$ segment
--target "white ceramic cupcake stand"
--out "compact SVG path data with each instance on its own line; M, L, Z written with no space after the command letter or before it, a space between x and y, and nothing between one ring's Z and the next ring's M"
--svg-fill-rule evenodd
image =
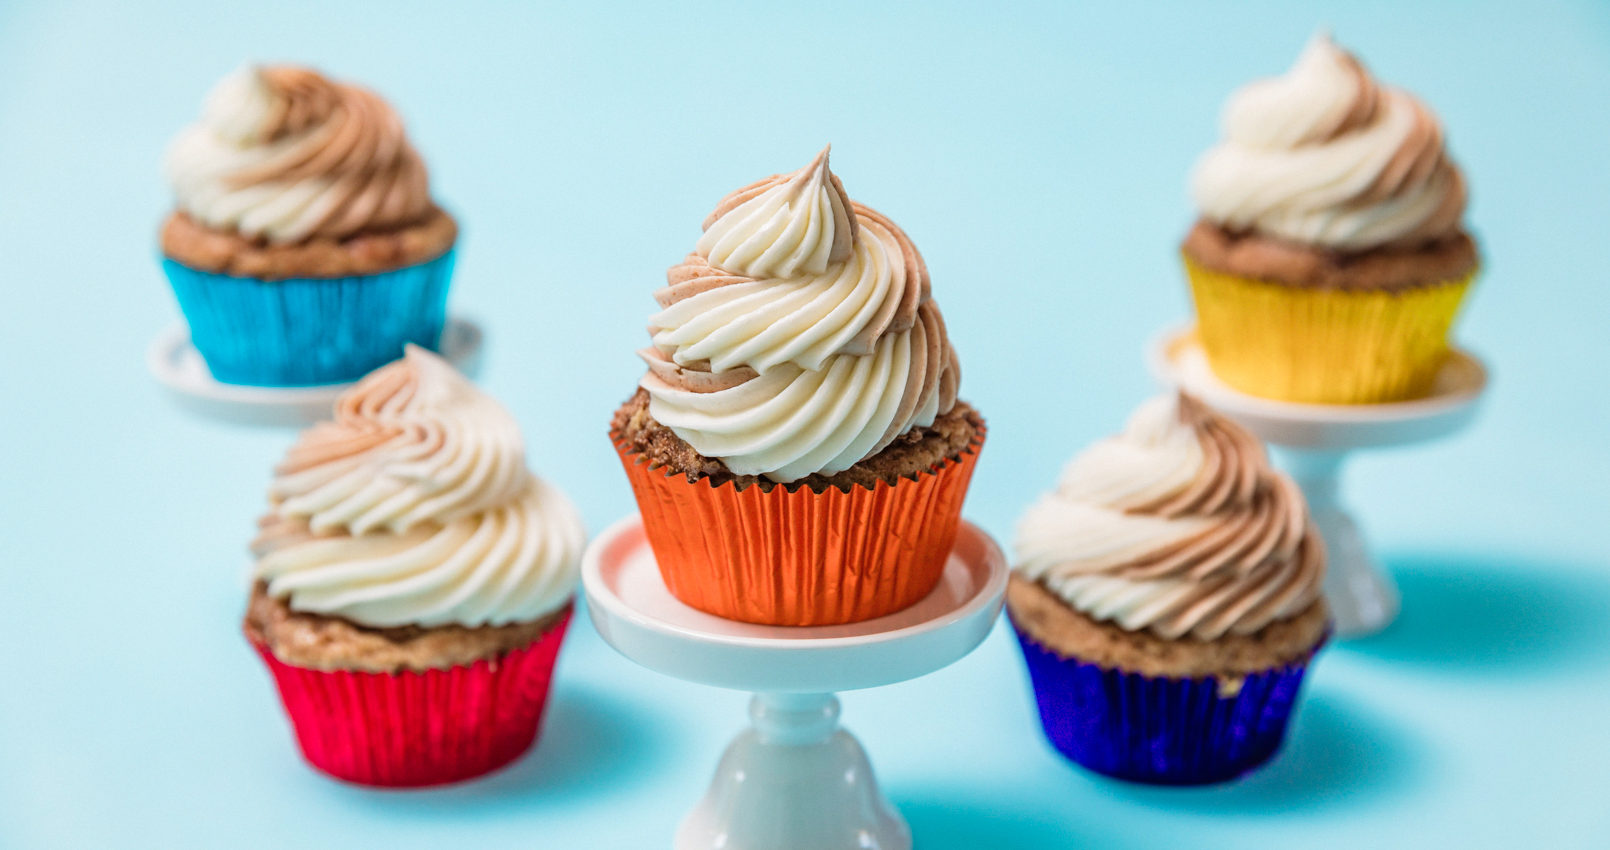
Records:
M1487 383L1487 371L1479 358L1457 348L1448 359L1429 397L1403 402L1361 405L1330 405L1287 403L1254 397L1228 387L1213 374L1194 331L1189 327L1170 330L1154 340L1147 354L1152 372L1164 382L1187 391L1234 419L1276 449L1276 457L1302 489L1329 554L1325 591L1339 637L1357 637L1377 632L1393 621L1400 607L1396 585L1371 557L1357 525L1339 500L1339 473L1349 451L1399 446L1445 438L1470 424Z
M908 826L881 794L866 754L855 737L838 725L839 703L834 692L881 686L911 679L947 666L969 653L986 637L1001 610L1008 570L1000 548L976 526L963 522L939 587L917 605L888 617L844 626L795 628L760 626L723 619L695 610L672 597L663 582L637 515L616 522L590 545L583 562L582 579L592 620L608 644L643 667L691 682L754 693L749 709L751 725L728 745L704 797L679 826L675 850L903 850L912 846Z
M191 342L186 324L180 320L154 339L147 352L147 368L180 407L201 417L236 424L273 427L302 427L329 417L334 401L351 383L330 384L304 387L256 387L222 383L214 379ZM480 326L464 318L448 318L439 345L441 355L472 380L480 371L483 336Z

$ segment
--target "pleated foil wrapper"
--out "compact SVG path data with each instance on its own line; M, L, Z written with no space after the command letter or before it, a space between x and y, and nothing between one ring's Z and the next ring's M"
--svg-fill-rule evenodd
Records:
M537 739L558 652L571 617L570 611L531 644L496 657L449 668L387 673L302 668L281 661L263 643L252 642L273 677L303 756L314 768L343 781L374 787L420 787L464 781L494 771L524 754Z
M309 386L352 381L402 356L407 342L437 350L446 318L446 302L454 260L453 250L425 263L378 274L336 278L297 278L269 281L199 271L164 257L163 266L189 328L191 341L215 379L228 384L256 386Z
M1233 780L1266 763L1281 747L1306 673L1318 646L1299 663L1228 680L1217 677L1170 678L1106 668L1056 653L1013 624L1030 674L1044 731L1053 747L1073 762L1098 773L1132 782L1157 785L1203 785Z
M1292 402L1336 404L1367 404L1411 399L1429 394L1450 350L1449 336L1456 316L1476 274L1400 290L1351 290L1307 288L1234 276L1206 269L1187 258L1185 264L1195 306L1198 334L1214 374L1231 387L1251 395Z
M807 487L738 488L731 482L716 485L706 478L692 481L629 451L617 434L610 434L639 506L648 540L670 593L690 606L726 619L777 626L815 626L853 623L888 615L919 602L938 584L956 537L962 506L985 437L982 427L969 448L934 468L892 485L880 481L873 487L830 488L818 494Z

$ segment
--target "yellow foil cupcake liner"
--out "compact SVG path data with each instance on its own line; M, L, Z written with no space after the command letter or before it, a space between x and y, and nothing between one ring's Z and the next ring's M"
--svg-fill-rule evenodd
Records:
M1196 308L1197 329L1212 370L1218 378L1237 390L1260 397L1304 403L1361 404L1403 400L1428 395L1449 352L1448 333L1476 271L1459 278L1396 291L1315 289L1241 277L1210 270L1184 258Z

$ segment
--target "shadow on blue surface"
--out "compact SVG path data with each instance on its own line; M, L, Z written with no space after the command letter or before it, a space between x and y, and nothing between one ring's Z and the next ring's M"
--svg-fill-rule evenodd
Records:
M1240 780L1220 785L1192 788L1166 788L1137 785L1090 775L1120 799L1150 807L1224 815L1281 815L1310 810L1366 806L1379 799L1397 797L1411 790L1423 777L1424 755L1421 745L1411 735L1371 709L1339 693L1321 689L1308 691L1295 716L1294 725L1282 750L1266 766Z
M987 790L979 789L980 793L957 797L955 792L926 794L920 791L897 796L892 801L912 828L914 850L1056 850L1099 847L1103 850L1123 850L1139 846L1132 837L1092 831L1100 819L1032 807L1025 800L1007 800L988 796Z
M614 696L562 685L554 692L536 748L510 766L482 779L436 789L379 791L342 785L356 802L372 806L388 816L468 816L514 804L523 809L537 809L547 805L573 804L582 797L595 797L601 788L616 794L653 775L655 767L663 760L665 736L652 719L643 716L626 701Z
M1379 635L1340 644L1347 651L1399 663L1423 665L1438 672L1475 675L1538 675L1605 665L1610 657L1610 571L1583 566L1536 562L1528 558L1456 553L1409 553L1386 557L1386 568L1398 582L1403 600L1401 617Z

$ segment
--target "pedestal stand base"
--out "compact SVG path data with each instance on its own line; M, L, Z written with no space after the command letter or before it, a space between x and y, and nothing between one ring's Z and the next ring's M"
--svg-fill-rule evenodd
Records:
M1276 446L1273 454L1303 490L1311 517L1326 544L1327 562L1324 590L1337 634L1342 637L1364 636L1378 632L1392 622L1399 612L1399 595L1395 583L1370 554L1357 524L1341 504L1338 497L1341 465L1346 453L1339 451L1299 449Z
M756 694L750 704L751 728L739 734L724 752L706 794L681 825L674 845L677 850L732 850L750 848L773 850L820 850L824 848L867 848L871 850L908 850L912 845L909 828L880 792L866 753L856 738L838 725L839 700L831 694Z

